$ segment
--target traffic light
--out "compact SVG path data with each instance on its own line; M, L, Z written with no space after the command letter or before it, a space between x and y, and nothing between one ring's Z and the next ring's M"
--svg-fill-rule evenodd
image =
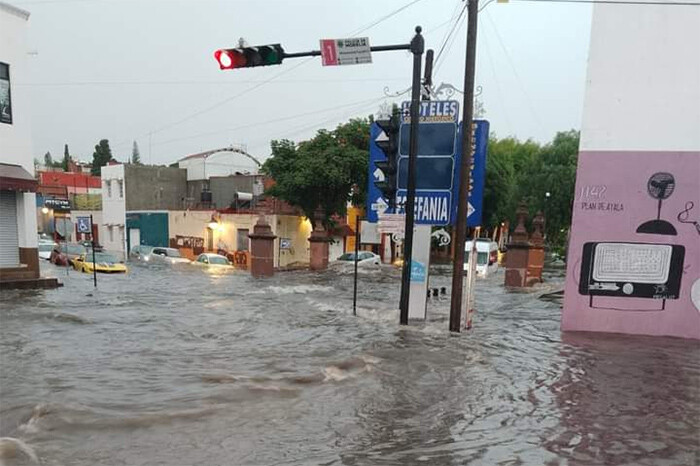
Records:
M232 49L222 49L215 51L214 56L222 70L274 65L281 64L284 57L284 51L280 44L273 44L261 46L236 48Z
M374 183L388 203L390 209L394 209L396 205L397 179L398 171L399 131L400 126L398 113L386 120L377 120L376 123L382 131L375 140L375 144L379 147L386 156L386 160L379 161L375 161L375 166L382 172L383 176L378 178Z

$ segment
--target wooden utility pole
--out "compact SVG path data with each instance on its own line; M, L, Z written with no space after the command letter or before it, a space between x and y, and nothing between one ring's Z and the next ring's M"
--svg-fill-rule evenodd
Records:
M476 51L478 4L478 0L468 0L468 14L464 93L462 128L462 154L460 170L460 179L456 226L455 244L453 262L452 292L451 301L449 331L460 332L460 326L463 290L464 258L467 225L468 203L468 191L471 175L471 168L473 157L472 150L474 134L472 130L474 95Z

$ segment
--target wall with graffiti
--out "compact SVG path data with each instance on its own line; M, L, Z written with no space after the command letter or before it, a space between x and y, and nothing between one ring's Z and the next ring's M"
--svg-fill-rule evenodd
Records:
M700 56L700 31L692 25L700 23L700 12L660 10L649 5L622 9L597 4L594 10L588 74L571 235L568 254L566 290L561 329L675 336L700 339L700 106L688 102L700 102L700 61L691 58Z

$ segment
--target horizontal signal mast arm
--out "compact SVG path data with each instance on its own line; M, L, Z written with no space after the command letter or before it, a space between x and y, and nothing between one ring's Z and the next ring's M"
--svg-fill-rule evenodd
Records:
M373 52L394 51L397 50L410 50L410 44L399 44L397 45L373 46L370 47L370 51ZM283 56L285 58L293 58L306 57L321 56L321 50L314 50L307 52L287 53L285 52Z

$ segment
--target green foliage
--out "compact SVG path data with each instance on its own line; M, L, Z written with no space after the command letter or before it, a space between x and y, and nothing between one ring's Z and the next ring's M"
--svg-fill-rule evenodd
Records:
M51 153L48 151L47 151L44 156L44 165L46 168L50 168L54 166L56 164L55 163L52 158Z
M140 152L136 141L133 142L132 155L130 161L132 164L141 165Z
M352 200L355 204L363 204L366 193L366 181L369 141L369 122L365 119L355 119L337 127L334 131L321 130L310 140L297 144L288 140L276 140L271 143L272 155L263 165L262 172L272 177L276 183L266 192L301 209L306 217L313 220L316 209L321 208L324 214L324 223L328 225L333 214L345 215L348 201ZM357 188L352 194L353 186Z
M553 141L543 146L531 141L521 142L513 138L500 139L493 137L489 140L484 197L484 210L483 225L488 228L495 227L503 221L509 220L514 228L515 210L519 202L523 200L527 203L532 217L538 211L543 211L546 218L545 231L548 243L558 247L565 242L571 219L571 210L573 201L579 139L579 132L574 130L557 133Z
M96 175L101 175L101 167L105 165L112 160L112 155L111 150L109 146L109 141L106 139L102 139L95 147L92 164L91 174Z
M64 146L64 156L61 165L64 171L68 172L71 158L69 152L68 146L66 143Z

